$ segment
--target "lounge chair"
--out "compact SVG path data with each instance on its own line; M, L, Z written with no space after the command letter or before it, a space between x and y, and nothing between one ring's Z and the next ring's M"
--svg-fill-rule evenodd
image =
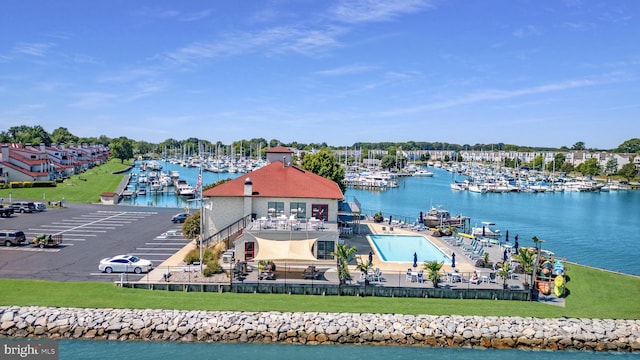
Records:
M380 282L382 281L382 273L380 269L376 267L373 277L375 281Z

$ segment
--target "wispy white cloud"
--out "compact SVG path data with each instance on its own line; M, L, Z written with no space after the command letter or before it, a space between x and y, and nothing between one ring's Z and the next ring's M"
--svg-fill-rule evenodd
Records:
M195 12L187 13L186 13L181 16L180 19L182 21L188 22L200 20L209 17L211 13L211 10L203 10Z
M383 116L395 116L405 114L446 109L470 104L488 102L508 99L531 95L541 94L591 86L597 83L591 80L570 80L568 81L548 84L527 88L512 90L498 90L492 89L476 91L457 98L434 103L430 103L410 108L399 109L377 113Z
M141 82L137 84L135 89L132 94L122 98L123 101L129 102L153 95L157 93L161 92L167 88L166 84L162 82L155 82L151 81L149 82Z
M106 106L111 104L118 99L119 95L111 93L99 92L85 92L81 93L77 93L72 96L78 98L78 100L70 104L71 107L87 109L92 109Z
M563 26L576 31L584 31L592 29L595 27L593 23L585 22L564 22Z
M415 13L423 10L432 7L431 2L426 0L350 0L348 1L340 2L340 4L332 8L331 12L337 20L347 23L376 22L392 20L403 14Z
M536 27L532 25L527 25L522 27L521 27L513 31L513 35L519 38L523 38L531 36L540 35L540 30Z
M170 9L166 9L151 7L144 7L138 11L134 14L142 17L151 19L160 20L174 19L180 21L188 22L200 20L210 16L211 12L209 9L191 12L182 12L178 10Z
M324 70L316 72L316 74L330 76L338 76L354 74L362 73L371 71L375 69L376 67L368 65L347 65L349 66L344 66L336 68Z
M176 65L191 66L195 65L201 61L214 58L220 58L251 53L260 52L270 55L293 52L308 55L321 54L328 48L333 48L339 46L336 36L342 32L341 28L331 27L323 29L308 29L291 26L269 28L256 32L230 32L225 34L218 40L195 42L173 51L162 54L161 57L168 62Z
M33 56L42 57L46 55L47 51L56 45L52 43L23 43L16 45L13 49L13 53L23 54Z

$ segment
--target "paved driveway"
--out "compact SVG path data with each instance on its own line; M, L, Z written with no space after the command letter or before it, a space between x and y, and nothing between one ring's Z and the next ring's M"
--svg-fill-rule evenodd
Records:
M152 261L156 267L189 242L181 236L165 236L166 232L180 229L182 224L173 224L170 220L173 214L180 213L182 209L115 206L70 203L63 209L48 209L43 213L17 214L10 218L0 218L0 229L18 229L24 231L29 243L38 234L62 234L63 243L60 247L40 249L28 244L15 247L0 247L0 278L38 279L64 281L115 281L120 278L120 274L108 274L100 273L97 268L100 259L119 254L135 255ZM129 280L136 280L143 275L128 274Z

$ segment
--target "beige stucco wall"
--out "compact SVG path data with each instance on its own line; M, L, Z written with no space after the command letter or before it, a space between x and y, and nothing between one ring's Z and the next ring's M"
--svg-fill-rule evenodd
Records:
M208 198L205 205L206 233L210 235L214 234L232 224L247 215L254 214L259 218L268 216L268 202L284 202L285 210L285 215L289 216L290 202L302 202L306 203L306 218L311 217L311 204L328 204L329 217L328 218L330 222L337 222L338 203L335 199L289 198L242 197L216 197L214 198Z

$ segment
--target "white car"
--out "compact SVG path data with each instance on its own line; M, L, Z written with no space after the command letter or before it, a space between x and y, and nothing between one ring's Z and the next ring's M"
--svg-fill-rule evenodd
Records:
M137 274L148 272L153 269L153 265L151 261L139 258L135 256L127 255L119 255L108 258L105 258L101 260L98 268L100 271L108 273L117 272L133 272Z

